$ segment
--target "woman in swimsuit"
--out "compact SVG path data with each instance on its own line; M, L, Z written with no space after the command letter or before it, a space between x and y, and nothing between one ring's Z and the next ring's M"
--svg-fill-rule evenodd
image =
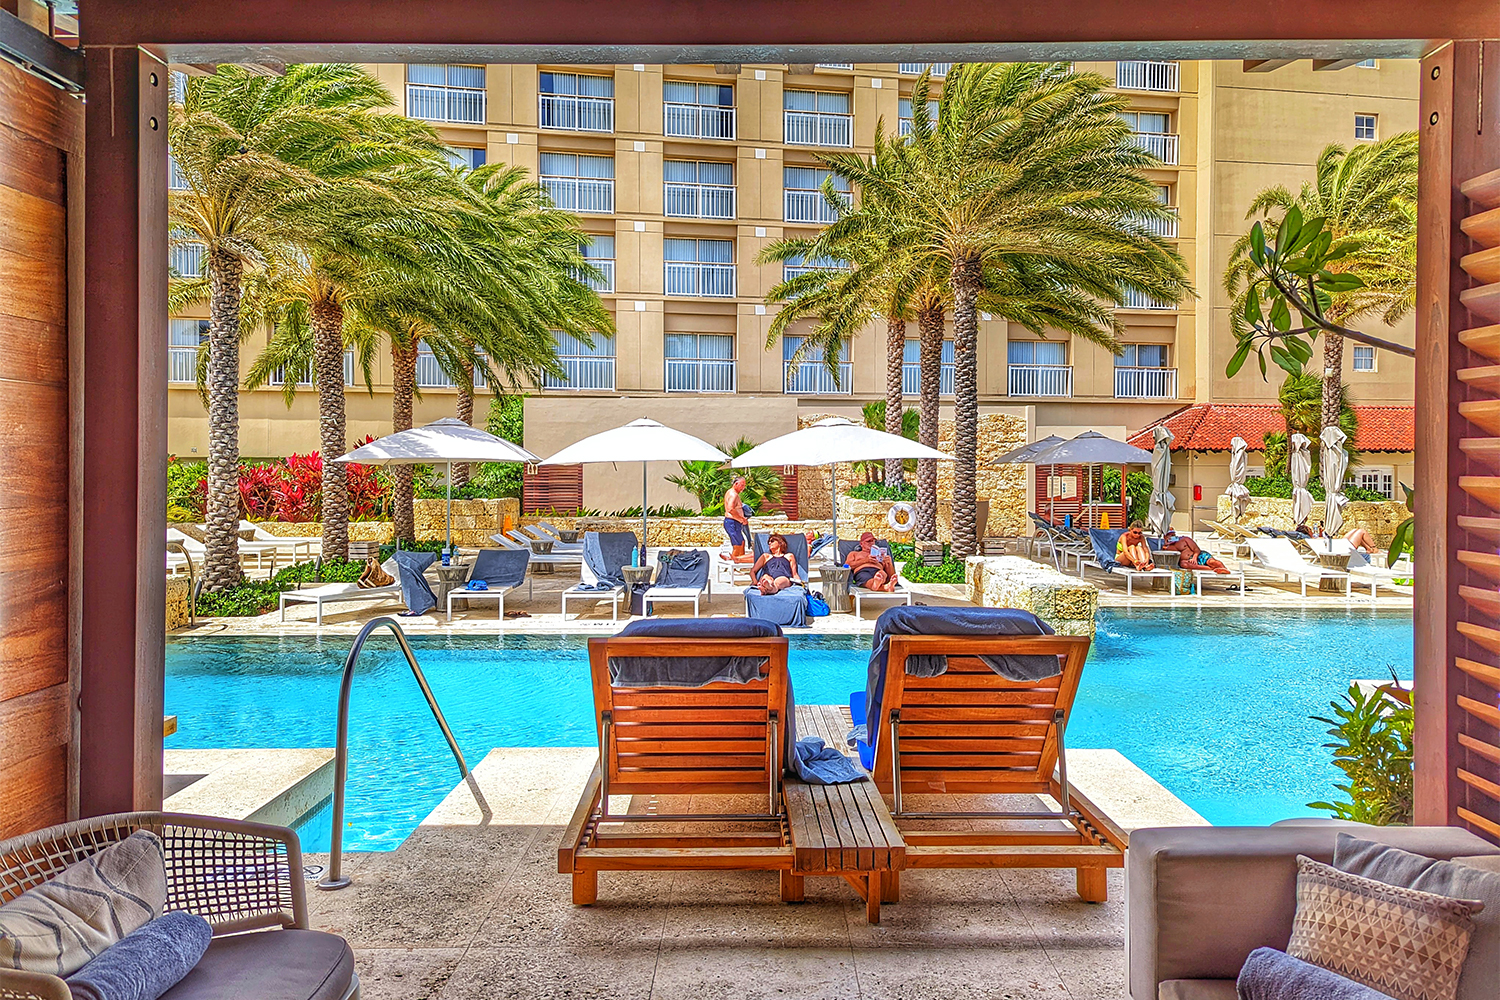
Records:
M793 585L797 577L796 560L795 556L789 552L787 542L782 534L771 534L767 541L768 552L759 557L752 569L752 578L762 594L769 595L777 593Z

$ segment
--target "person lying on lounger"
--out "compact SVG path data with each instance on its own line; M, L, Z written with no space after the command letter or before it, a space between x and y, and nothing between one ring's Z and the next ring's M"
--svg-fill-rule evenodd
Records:
M1144 535L1142 523L1136 520L1119 536L1115 559L1120 565L1150 573L1155 567L1150 548Z
M852 570L852 583L868 590L894 592L897 582L897 573L889 553L885 548L875 545L875 535L867 531L861 535L859 548L852 550L846 558L845 565Z
M1368 554L1376 551L1377 547L1373 537L1368 530L1362 527L1356 527L1345 534L1344 538L1354 549L1358 549Z
M1179 566L1185 569L1206 568L1218 574L1228 574L1228 570L1221 560L1202 550L1191 537L1178 535L1174 530L1169 529L1164 539L1162 549L1180 552Z
M771 534L767 541L768 552L761 555L752 568L751 577L762 594L769 595L775 594L793 585L797 578L796 556L789 552L786 538L780 534Z

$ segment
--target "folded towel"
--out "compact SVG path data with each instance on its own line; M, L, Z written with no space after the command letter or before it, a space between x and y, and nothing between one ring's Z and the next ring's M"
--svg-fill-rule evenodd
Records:
M531 555L530 550L482 549L477 556L469 574L470 589L513 588L523 582ZM472 586L476 582L487 585L479 588Z
M633 532L587 532L585 536L583 551L584 562L597 581L596 589L606 590L625 585L623 567L631 564L633 552L638 548L639 542Z
M1239 1000L1390 1000L1385 994L1326 969L1301 960L1269 947L1260 947L1251 952L1241 970L1236 985Z
M466 588L470 591L487 591L489 588L488 582L482 579L471 579L467 584Z
M413 615L422 615L437 605L437 598L423 575L425 571L437 558L437 552L415 552L407 550L398 550L393 556L402 592L403 601Z
M156 1000L183 979L197 964L208 948L212 935L210 925L202 917L182 911L173 911L145 924L99 954L66 980L74 1000Z
M820 737L810 737L795 741L793 767L801 779L812 784L833 784L850 783L864 779L865 775L850 759L833 747L828 747Z

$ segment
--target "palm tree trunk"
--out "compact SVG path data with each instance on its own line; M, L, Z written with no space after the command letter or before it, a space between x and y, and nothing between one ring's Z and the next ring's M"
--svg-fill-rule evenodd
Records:
M1341 413L1342 363L1344 344L1342 337L1325 332L1323 350L1324 369L1322 384L1322 402L1321 427L1339 426Z
M906 320L898 316L887 316L887 371L885 432L900 436L902 431L903 378L904 347L906 338ZM884 476L886 488L895 490L904 486L903 459L887 459L884 464Z
M939 299L923 307L918 313L920 345L919 429L918 438L920 443L935 448L939 445L940 393L944 316L943 304ZM924 459L917 463L917 498L916 539L923 541L938 541L937 522L937 491L938 465L936 460Z
M475 399L473 389L474 367L473 362L465 362L464 367L467 377L464 384L459 386L456 411L457 418L463 422L472 425ZM471 466L467 463L453 466L453 482L455 487L466 485L471 477Z
M977 296L982 284L979 261L971 259L959 259L953 266L951 279L954 291L955 353L955 454L952 510L953 520L952 558L962 560L977 552L980 527L976 523L977 483Z
M237 584L242 576L239 560L237 531L240 509L238 482L238 404L240 305L243 262L233 254L215 248L208 256L211 300L207 381L210 436L209 443L206 511L204 590L215 591Z
M391 349L393 364L393 431L398 432L412 428L417 348L415 343L403 344L393 340ZM390 468L393 497L393 518L396 539L405 542L415 542L413 479L413 467L409 465L397 465Z
M345 405L343 323L344 316L341 304L332 298L321 298L312 304L310 315L314 344L315 376L319 405L320 446L322 462L321 517L323 528L321 551L324 559L347 559L350 509L345 467L333 460L347 451Z

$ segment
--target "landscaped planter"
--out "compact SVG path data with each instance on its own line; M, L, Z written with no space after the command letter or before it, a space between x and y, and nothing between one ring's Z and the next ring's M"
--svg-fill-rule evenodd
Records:
M1350 501L1343 509L1343 525L1339 532L1344 533L1362 527L1369 531L1379 545L1389 545L1397 526L1412 515L1403 502L1394 501ZM1264 526L1290 531L1296 527L1291 518L1292 500L1274 497L1251 497L1245 513L1238 521L1242 526ZM1224 523L1233 523L1232 500L1226 495L1220 495L1217 500L1217 519ZM1315 501L1307 520L1310 525L1322 526L1325 506L1322 501Z
M727 545L728 539L723 527L723 517L651 517L648 522L650 536L647 544L652 547L677 547L716 548ZM544 521L558 528L582 531L631 531L639 537L641 522L640 517L628 518L528 516L522 518L523 525ZM805 533L810 531L820 535L831 531L829 520L789 520L780 515L751 518L751 529L755 532Z

